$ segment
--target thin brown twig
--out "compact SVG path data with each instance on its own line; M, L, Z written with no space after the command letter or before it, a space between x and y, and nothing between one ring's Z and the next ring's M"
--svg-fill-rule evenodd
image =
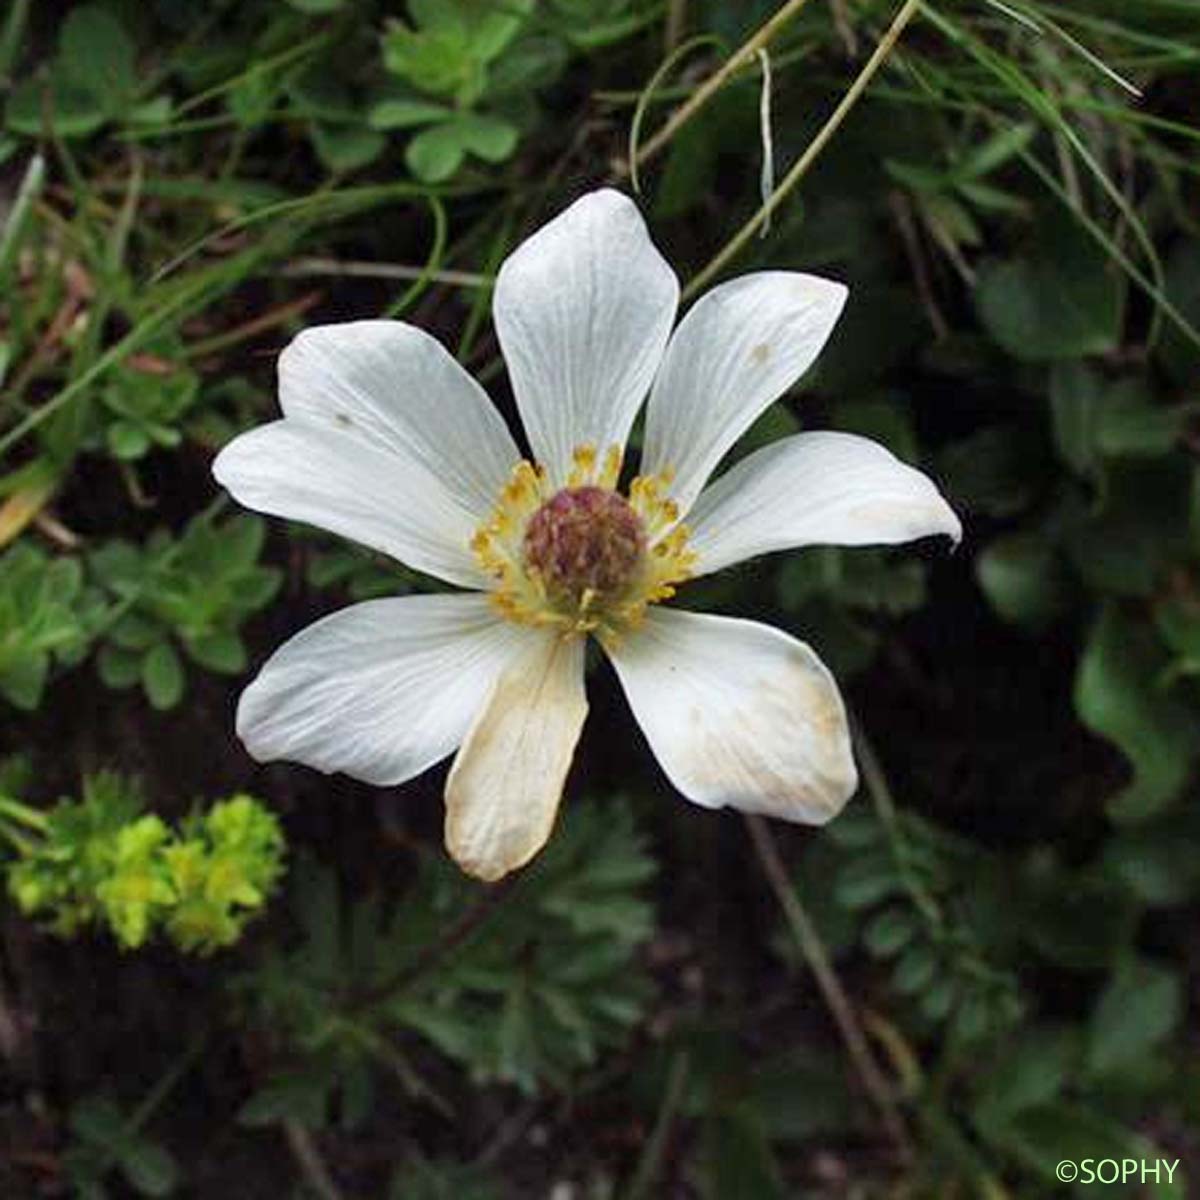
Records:
M900 191L893 191L889 197L889 205L895 218L912 272L917 291L938 341L944 341L949 335L949 325L938 304L934 292L927 259L922 247L909 199Z
M664 27L664 53L669 55L680 42L686 19L687 0L669 0L667 15Z
M859 47L857 35L851 22L846 7L846 0L830 0L831 14L835 29L842 43L848 58L857 58L859 51Z
M285 1120L282 1126L289 1148L306 1181L321 1200L344 1200L343 1195L336 1185L307 1130L297 1120Z
M762 816L746 813L745 818L756 853L803 956L812 972L867 1093L877 1109L883 1124L900 1157L907 1162L913 1158L912 1145L891 1086L878 1065L858 1016L833 967L823 943L790 880L769 827Z
M390 978L375 986L355 995L345 1011L351 1015L374 1006L408 987L453 950L470 938L511 895L517 884L517 877L511 876L489 887L476 902L465 910L443 938L436 942L426 943L414 960Z
M229 348L303 314L323 298L323 293L319 291L310 291L293 300L278 306L240 325L188 346L184 356L189 359L201 358Z

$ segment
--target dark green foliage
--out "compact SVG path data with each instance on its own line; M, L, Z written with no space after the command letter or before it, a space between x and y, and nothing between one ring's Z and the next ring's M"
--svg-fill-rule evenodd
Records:
M23 541L0 555L0 697L20 709L34 711L40 703L53 661L72 665L86 652L97 611L97 597L85 588L79 562L68 558L51 559L35 546Z
M63 1158L66 1175L79 1200L102 1200L111 1195L102 1181L114 1171L118 1172L136 1195L150 1197L169 1196L176 1191L180 1175L178 1163L166 1148L143 1135L108 1095L95 1094L80 1101L70 1112L72 1141Z
M1200 1107L1194 933L1200 898L1200 469L1200 247L1195 6L1190 0L926 0L854 112L731 270L816 270L850 285L848 310L816 368L757 424L733 455L813 427L872 436L933 476L964 520L961 547L804 548L688 585L681 603L774 621L813 645L841 680L852 716L880 758L850 810L824 832L774 832L897 1101L916 1153L896 1156L734 820L670 802L604 669L561 823L542 858L498 892L466 882L443 860L436 774L392 794L249 759L234 737L236 695L279 640L341 603L441 586L328 536L223 511L210 458L237 431L275 417L276 354L303 324L387 315L425 327L509 404L488 315L495 270L520 239L587 187L616 183L639 105L642 144L782 0L219 0L10 2L0 17L0 829L8 894L1 989L0 1194L313 1196L322 1167L345 1197L510 1199L570 1188L583 1197L1056 1197L1062 1158L1182 1160L1152 1196L1194 1192ZM753 56L638 174L651 231L685 285L759 204L761 63ZM777 176L798 160L900 6L900 0L840 0L796 8L770 41ZM252 926L282 875L283 827L298 852L285 900ZM234 797L184 815L191 796ZM180 1050L201 1025L204 1053Z
M92 572L112 598L119 614L105 634L96 664L106 686L119 689L140 683L151 704L157 709L172 709L182 698L187 684L180 649L199 667L223 674L238 674L246 668L246 654L239 627L248 616L265 606L277 592L282 578L277 568L258 565L267 529L259 518L235 517L218 526L199 519L176 541L163 530L152 535L142 548L116 539L97 550L88 561Z
M467 1069L479 1081L504 1080L531 1094L546 1086L565 1087L573 1073L596 1063L601 1053L620 1046L643 1013L649 989L634 955L653 929L652 911L643 890L655 870L625 802L573 806L551 844L510 891L484 895L441 857L425 857L409 889L393 905L376 895L348 904L332 872L308 860L297 865L290 904L298 925L293 948L268 954L257 969L235 984L252 1021L278 1041L284 1066L242 1107L241 1121L253 1125L288 1119L319 1127L328 1120L335 1093L339 1093L342 1123L354 1126L368 1111L373 1069L389 1069L415 1097L436 1101L412 1064L406 1042L415 1035ZM448 947L434 962L428 956L440 940Z

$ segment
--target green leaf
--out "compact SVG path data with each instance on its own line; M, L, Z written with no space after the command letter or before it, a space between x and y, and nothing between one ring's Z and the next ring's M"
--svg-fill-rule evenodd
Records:
M746 1105L710 1118L706 1132L706 1155L709 1165L709 1185L705 1193L714 1200L783 1200L786 1195L778 1166L772 1153L760 1115L752 1106Z
M50 662L47 654L35 651L28 651L0 662L0 693L14 706L25 711L34 711L38 707L48 675Z
M85 137L96 131L106 122L106 112L100 101L89 92L82 89L56 67L51 71L49 81L30 77L15 88L9 100L5 115L7 127L29 137L42 137L47 122L55 134L63 138Z
M1200 674L1200 598L1190 594L1167 597L1155 607L1155 618L1158 632L1172 653L1180 660L1172 666L1172 674Z
M120 617L110 630L110 637L113 644L122 649L131 650L146 650L161 637L161 629L157 623L140 614L129 612Z
M1055 1102L1026 1109L1009 1122L988 1130L988 1139L1041 1176L1052 1187L1061 1186L1056 1170L1063 1160L1078 1165L1087 1161L1094 1165L1105 1159L1115 1160L1118 1167L1125 1158L1153 1163L1161 1156L1152 1143L1103 1114L1076 1104ZM1168 1184L1164 1175L1149 1194L1159 1200L1184 1200L1186 1185L1178 1168L1172 1183ZM1102 1187L1095 1177L1089 1182L1081 1173L1072 1189L1081 1197L1093 1195ZM1112 1193L1128 1196L1135 1194L1131 1189Z
M80 1140L106 1150L124 1145L127 1138L126 1118L119 1108L109 1096L102 1094L93 1094L80 1101L72 1107L69 1119L71 1130Z
M165 126L169 121L174 111L172 99L169 95L162 95L138 104L125 114L127 120L132 124L144 126Z
M1078 1054L1078 1040L1072 1030L1038 1028L1025 1033L1012 1044L1006 1045L1002 1054L981 1077L981 1085L973 1115L979 1126L994 1126L1029 1108L1055 1100L1063 1090Z
M240 637L234 632L218 632L199 636L185 641L185 648L196 662L211 671L226 674L237 674L245 669L247 658L245 648Z
M1165 292L1168 298L1191 325L1194 331L1200 331L1200 240L1181 240L1174 248L1166 264ZM1157 357L1172 378L1182 385L1192 385L1200 368L1200 349L1172 324L1167 324L1162 338L1157 348Z
M322 15L337 11L344 7L346 0L286 0L289 5L299 11L314 15Z
M401 99L386 99L374 105L368 112L368 122L375 130L387 130L413 128L432 123L441 123L453 116L453 110L444 105L424 101Z
M329 124L314 122L310 127L310 136L321 162L332 171L349 172L361 169L377 159L386 147L387 139L380 133L372 129L345 124Z
M120 1162L122 1171L131 1185L143 1195L153 1197L169 1196L177 1187L180 1180L179 1168L173 1156L163 1147L155 1143L140 1138L131 1143L121 1157Z
M142 671L142 655L126 651L115 645L107 645L101 648L96 661L99 675L105 686L115 690L121 690L131 687L140 680Z
M1004 620L1036 630L1048 624L1063 609L1065 598L1065 583L1059 561L1052 547L1037 532L1009 534L994 540L976 560L976 574L981 587L994 609Z
M72 8L61 28L59 36L59 61L71 74L71 78L84 90L92 95L110 117L124 112L136 87L133 44L121 24L106 7L96 4L86 4Z
M903 892L904 886L889 849L853 858L839 873L835 885L835 898L841 906L853 910L870 907L891 896Z
M1106 969L1127 950L1142 911L1126 891L1101 872L1073 871L1063 866L1054 852L1042 850L1032 853L1020 876L1020 889L1025 937L1049 961L1074 970Z
M1087 1066L1097 1074L1111 1073L1140 1060L1174 1032L1183 1016L1184 1002L1182 982L1176 972L1148 961L1131 958L1120 965L1099 999L1088 1026Z
M956 180L974 179L988 174L997 169L1030 144L1037 132L1036 126L1031 123L1022 123L994 134L972 151L953 168L953 175Z
M1126 618L1113 602L1106 605L1092 631L1079 666L1075 683L1075 707L1082 722L1095 732L1115 743L1130 761L1134 772L1133 782L1108 802L1108 812L1117 821L1141 821L1161 811L1176 798L1188 777L1196 746L1194 719L1189 709L1162 690L1158 680L1166 661L1151 630Z
M1106 843L1103 863L1138 899L1148 905L1169 907L1185 904L1200 894L1200 811L1186 810L1152 826L1124 829Z
M568 48L558 37L534 36L525 38L509 47L507 51L493 62L490 68L487 92L489 100L514 94L526 94L554 83L562 74L568 63Z
M386 30L383 41L384 66L390 71L418 90L432 95L456 99L462 105L469 106L478 99L484 88L486 78L483 65L473 54L468 34L461 24L451 24L440 28L414 30L402 24L394 24Z
M144 455L151 445L149 436L143 428L126 421L117 421L108 427L106 437L109 448L114 457L126 461L136 460Z
M1000 517L1009 516L1021 511L1028 503L1038 480L1041 455L1019 431L1010 426L986 426L946 447L939 456L938 472L946 491L971 512Z
M235 1117L238 1123L252 1128L290 1121L295 1121L308 1128L322 1128L326 1121L329 1098L327 1082L313 1074L297 1072L273 1077L250 1097L242 1106Z
M184 689L184 672L178 654L168 641L162 641L152 648L142 661L142 684L151 705L158 710L166 710L174 707L182 697Z
M453 124L460 143L467 151L488 162L494 163L502 161L512 154L517 145L518 131L513 125L499 118L469 112L458 117Z
M1040 362L1104 353L1118 346L1125 304L1123 278L1077 222L1057 214L1041 224L1032 255L1001 262L991 261L980 268L975 298L981 320L996 341L1017 359Z
M876 914L865 927L863 938L864 944L874 954L885 957L893 956L909 944L920 928L920 922L909 908L893 907Z
M1050 399L1055 441L1060 455L1078 474L1087 475L1095 465L1098 417L1104 382L1097 372L1080 360L1069 360L1053 366L1050 383Z
M461 165L466 151L459 139L457 127L453 124L443 124L424 129L412 138L405 150L405 159L409 168L418 179L428 183L442 182L454 175Z
M1155 405L1143 380L1135 379L1113 385L1106 394L1096 432L1097 445L1104 454L1111 456L1161 456L1169 452L1179 437L1183 424L1182 411Z
M931 946L924 944L917 944L905 951L896 964L892 978L893 985L901 994L912 995L920 993L932 983L938 973L939 963L937 954Z

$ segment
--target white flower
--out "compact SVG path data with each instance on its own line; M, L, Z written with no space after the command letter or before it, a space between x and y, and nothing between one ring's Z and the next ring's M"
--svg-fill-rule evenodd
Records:
M238 436L213 464L216 478L249 508L321 526L472 592L411 596L365 602L317 621L278 649L240 699L236 728L258 760L289 759L382 785L399 785L458 749L446 786L446 841L464 870L492 881L530 861L548 838L586 712L583 645L594 633L611 660L648 742L673 784L693 802L821 824L840 810L857 785L842 699L828 671L808 645L763 624L660 607L680 582L769 551L819 544L893 544L932 534L960 537L960 523L929 479L868 439L837 432L802 433L751 454L706 488L710 474L756 417L805 373L825 344L847 297L843 285L805 274L763 271L717 286L694 305L672 334L679 287L630 199L606 189L585 196L518 247L500 269L494 296L495 323L536 465L523 458L486 394L432 337L399 321L364 321L306 329L286 348L278 362L283 419ZM616 489L630 428L649 390L641 469L624 496Z

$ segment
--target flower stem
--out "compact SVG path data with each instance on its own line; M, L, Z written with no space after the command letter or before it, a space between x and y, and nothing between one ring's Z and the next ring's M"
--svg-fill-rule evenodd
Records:
M804 177L865 91L871 80L888 57L905 28L920 8L921 0L906 0L871 56L826 122L779 185L758 210L689 283L682 294L684 299L692 297L726 266L751 240L756 233Z
M879 1112L884 1126L902 1160L912 1161L912 1145L889 1083L878 1065L856 1012L833 967L823 943L789 878L768 824L760 815L745 814L745 820L757 855L803 957L812 972L867 1093Z

